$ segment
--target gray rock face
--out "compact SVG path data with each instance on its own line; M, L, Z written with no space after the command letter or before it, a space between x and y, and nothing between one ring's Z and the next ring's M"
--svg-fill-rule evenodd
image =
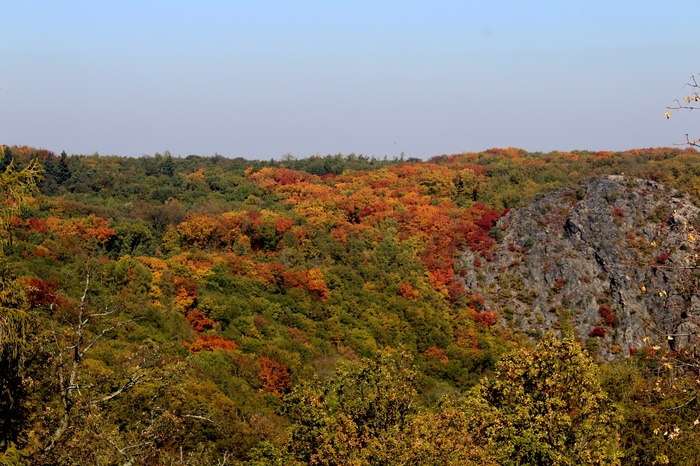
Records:
M572 331L607 360L646 345L670 345L672 350L696 342L700 328L700 304L696 266L700 265L700 234L697 230L699 209L687 198L652 181L630 179L616 175L601 178L578 190L562 189L535 200L525 208L509 212L498 223L502 236L490 261L470 251L464 252L461 259L463 281L467 290L484 298L484 307L497 311L502 317L501 322L536 338L547 330Z

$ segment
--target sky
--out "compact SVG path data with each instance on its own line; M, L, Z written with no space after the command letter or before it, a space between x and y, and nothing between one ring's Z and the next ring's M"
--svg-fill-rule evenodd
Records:
M140 156L170 151L174 156L215 155L263 160L342 153L392 158L401 155L425 159L437 155L480 151L495 147L517 147L531 151L610 150L670 146L684 141L686 133L700 138L700 113L674 112L670 120L664 119L665 108L689 93L683 85L700 70L700 31L695 22L700 6L697 1L590 0L526 1L482 0L228 1L0 0L0 144L34 146L59 153Z

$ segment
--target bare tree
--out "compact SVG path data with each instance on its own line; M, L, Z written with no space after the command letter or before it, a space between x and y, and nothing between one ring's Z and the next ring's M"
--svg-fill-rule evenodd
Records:
M700 109L700 82L699 84L695 76L691 76L688 82L684 85L684 89L688 88L691 92L682 99L674 99L675 105L668 106L664 116L668 119L670 119L672 109L673 111L684 110L691 111ZM700 146L700 139L691 139L687 133L685 136L686 142L677 145L685 145L697 147Z
M136 321L135 317L121 316L109 302L97 306L91 303L89 298L92 284L92 271L87 270L81 296L75 309L59 310L55 303L48 304L49 324L56 370L55 378L61 410L58 421L43 450L45 455L50 453L67 433L75 421L78 403L85 409L107 403L123 395L138 385L148 381L161 380L154 373L153 367L145 367L137 361L122 374L121 378L111 391L105 393L88 383L81 380L84 370L84 363L87 355L103 339L118 329ZM123 455L135 446L114 447Z

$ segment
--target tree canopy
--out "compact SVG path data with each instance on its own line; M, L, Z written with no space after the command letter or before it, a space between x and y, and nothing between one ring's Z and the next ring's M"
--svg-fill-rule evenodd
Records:
M0 237L4 244L0 277L0 462L19 464L367 464L487 464L688 463L699 449L695 440L697 365L692 349L672 354L647 346L625 361L603 365L572 339L548 335L537 345L507 326L499 309L487 308L482 297L465 287L458 259L466 249L473 255L476 270L498 250L501 215L548 191L567 186L574 191L587 178L618 173L655 180L688 192L697 202L700 167L695 149L642 149L624 152L568 152L532 153L513 148L440 156L425 162L336 155L275 162L164 154L138 158L68 155L30 148L3 146L6 170L0 177ZM520 293L516 279L505 292Z

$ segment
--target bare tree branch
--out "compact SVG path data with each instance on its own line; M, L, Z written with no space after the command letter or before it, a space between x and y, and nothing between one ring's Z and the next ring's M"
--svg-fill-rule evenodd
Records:
M89 311L88 295L91 284L91 277L89 269L86 274L81 296L77 307L78 313L75 324L64 317L63 321L71 329L66 336L68 345L61 344L61 338L53 320L49 322L56 350L58 386L63 410L59 424L51 436L48 443L44 449L44 453L50 452L65 433L69 426L73 414L72 412L76 402L76 394L81 395L78 380L81 365L88 352L102 339L111 332L137 319L131 318L120 321L104 328L91 338L87 339L87 325L95 319L112 315L116 312L105 305L102 311L94 312ZM133 372L128 375L126 381L115 391L90 402L91 405L106 402L115 398L139 384L147 380L148 371L138 366ZM49 308L53 312L53 302Z

